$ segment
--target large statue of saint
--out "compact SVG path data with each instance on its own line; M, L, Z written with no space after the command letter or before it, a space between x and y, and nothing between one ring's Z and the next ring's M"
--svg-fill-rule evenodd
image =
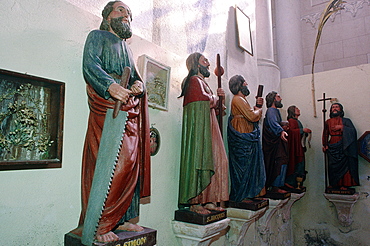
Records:
M305 134L311 133L311 130L307 128L304 128L302 124L298 118L300 115L300 111L298 107L293 105L288 108L287 112L288 114L287 119L289 123L288 136L289 162L287 167L287 171L286 175L285 184L289 189L301 189L306 176L305 163L305 153L306 149L303 145L302 140Z
M255 197L259 195L262 196L266 193L264 189L266 178L262 149L260 141L260 131L258 123L262 116L262 109L255 106L252 108L248 102L247 97L250 93L245 80L243 76L239 75L234 75L229 81L229 90L234 94L231 104L231 112L228 123L228 129L227 133L229 154L229 165L231 186L230 201L240 202L246 199ZM259 97L256 104L263 105L263 98Z
M210 65L206 57L199 53L193 53L187 58L186 63L189 72L187 77L183 81L181 97L183 96L183 116L180 171L179 200L179 208L190 206L191 211L201 214L209 214L213 210L223 211L221 207L216 206L217 202L227 201L229 199L228 188L228 162L219 126L216 117L216 112L215 108L218 100L204 79L210 76L209 67ZM224 96L224 90L220 87L217 91L218 96Z
M328 159L328 167L329 185L332 188L347 189L348 187L360 185L359 181L358 166L357 137L357 133L352 121L348 118L344 118L343 106L339 103L332 103L330 110L330 119L326 120L322 136L323 151L326 152Z
M281 193L285 193L287 192L279 188L284 186L285 180L286 169L288 162L287 138L288 134L283 128L281 115L279 109L283 107L281 101L282 99L278 93L274 91L271 92L266 95L266 104L267 108L263 124L262 143L266 173L266 189L269 191Z
M83 227L92 182L94 174L95 167L105 117L108 108L113 108L116 100L123 101L123 106L119 109L128 113L127 121L121 124L126 124L125 133L120 151L117 158L117 163L111 185L97 229L96 237L98 241L106 242L119 240L118 236L111 231L120 225L119 229L133 231L140 231L144 229L138 225L128 222L129 220L138 216L139 210L139 197L150 196L150 154L149 125L146 95L143 84L136 70L131 51L125 41L132 36L130 25L132 18L130 9L127 5L119 1L115 1L107 4L102 13L103 19L99 30L94 30L89 33L85 44L83 56L83 73L86 83L90 111L82 161L82 210L79 225ZM127 89L119 85L121 75L125 66L132 68Z

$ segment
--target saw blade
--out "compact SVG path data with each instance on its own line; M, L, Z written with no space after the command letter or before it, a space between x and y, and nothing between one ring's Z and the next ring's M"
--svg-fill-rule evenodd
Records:
M106 115L99 148L91 189L88 202L82 235L82 244L91 246L94 241L99 221L103 212L106 199L108 195L118 157L124 135L124 133L127 117L127 112L123 111L119 112L116 118L110 117L113 113L113 109L108 109Z

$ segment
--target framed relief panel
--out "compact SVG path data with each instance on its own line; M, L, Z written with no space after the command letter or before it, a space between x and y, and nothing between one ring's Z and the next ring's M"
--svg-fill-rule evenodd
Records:
M366 131L359 139L358 142L358 154L362 157L369 162L370 162L370 131Z
M65 83L61 82L0 69L0 89L1 93L0 98L0 170L32 169L39 168L54 168L61 167L62 159L63 129Z
M138 63L139 69L145 83L148 95L148 102L149 106L153 108L168 111L168 97L170 76L170 72L171 68L153 59L146 55L139 56Z
M253 56L253 51L252 40L250 24L250 19L240 8L236 6L235 9L236 20L237 34L238 43L239 47Z

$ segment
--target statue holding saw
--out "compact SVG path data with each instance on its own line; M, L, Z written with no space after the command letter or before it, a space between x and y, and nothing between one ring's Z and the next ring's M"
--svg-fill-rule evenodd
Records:
M121 1L114 1L108 3L102 12L103 20L99 30L94 30L89 33L85 44L83 58L83 73L86 83L90 113L84 148L82 164L82 210L79 225L82 230L82 244L91 245L94 240L105 242L116 241L120 239L113 231L117 229L132 231L139 231L144 230L141 226L128 222L139 215L139 199L150 195L150 137L147 101L144 85L135 67L131 51L125 41L132 36L130 25L132 17L129 7ZM113 109L120 101L120 105L116 106L115 115L113 115Z

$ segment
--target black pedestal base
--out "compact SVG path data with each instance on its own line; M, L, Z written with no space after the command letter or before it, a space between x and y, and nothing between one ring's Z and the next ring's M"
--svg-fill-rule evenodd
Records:
M151 246L156 245L156 237L157 231L149 228L144 227L144 230L140 232L133 232L117 230L113 232L120 238L118 241L105 243L95 242L91 245L102 246L123 246L136 245ZM71 232L65 234L64 241L64 246L85 246L81 242L81 237Z
M277 192L267 191L265 195L263 196L266 198L268 198L276 200L283 200L287 198L291 197L291 193L287 192L288 193L281 193Z
M303 187L303 186L298 189L299 188L292 188L285 186L283 186L282 189L287 191L291 193L295 193L300 194L304 192L306 192L306 187Z
M269 205L269 200L264 198L253 198L251 199L246 199L246 200L241 202L229 201L226 203L228 207L235 208L244 209L249 210L256 211L265 207Z
M226 210L224 211L210 211L213 213L205 215L204 215L193 212L188 209L181 209L175 211L175 220L190 223L202 225L210 224L211 223L227 218Z
M352 195L357 192L356 191L355 188L346 188L345 190L338 188L326 188L325 193L330 194L347 195Z

